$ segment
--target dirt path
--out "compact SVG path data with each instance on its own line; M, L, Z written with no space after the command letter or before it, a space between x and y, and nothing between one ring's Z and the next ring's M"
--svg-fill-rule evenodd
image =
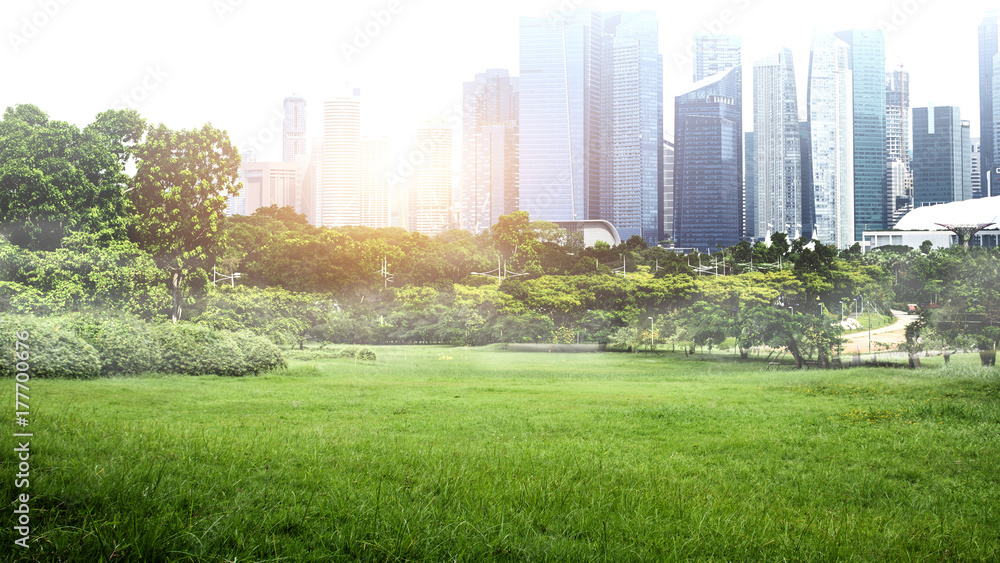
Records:
M842 335L845 340L844 353L850 354L882 351L894 348L905 341L905 327L919 316L907 314L901 311L892 310L891 312L896 319L892 325L870 330L870 336L871 343L869 348L869 330Z

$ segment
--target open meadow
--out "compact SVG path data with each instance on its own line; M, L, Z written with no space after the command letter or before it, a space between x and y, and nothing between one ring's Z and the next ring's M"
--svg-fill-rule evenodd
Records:
M377 362L293 355L288 370L247 378L173 376L31 381L30 548L16 548L11 524L1 528L0 560L7 561L778 561L997 561L1000 557L1000 370L981 368L977 355L925 359L923 369L861 368L826 371L765 370L765 362L737 363L731 355L518 353L484 348L377 347ZM2 480L8 515L14 510L16 459L3 455ZM0 385L0 401L14 404L14 379ZM21 431L7 416L8 453Z

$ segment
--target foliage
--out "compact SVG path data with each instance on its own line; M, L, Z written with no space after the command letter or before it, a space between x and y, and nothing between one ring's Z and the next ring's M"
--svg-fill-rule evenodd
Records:
M283 361L275 346L264 338L246 333L234 333L227 331L216 330L208 326L186 322L161 323L152 327L152 331L162 350L161 372L191 375L208 375L237 376L257 374L275 367L283 367Z
M46 318L16 315L0 314L0 342L5 350L14 351L15 334L26 332L30 337L24 341L28 346L28 361L30 377L88 379L96 377L101 373L101 358L93 346L77 335L64 319L58 317ZM15 374L15 355L11 352L0 355L0 375L11 376Z

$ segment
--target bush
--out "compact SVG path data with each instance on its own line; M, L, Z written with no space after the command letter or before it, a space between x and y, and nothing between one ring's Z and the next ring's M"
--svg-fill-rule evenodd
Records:
M276 345L266 337L256 335L249 331L241 331L230 334L238 347L245 355L249 374L256 374L279 368L286 368L287 364Z
M57 317L47 319L30 316L18 316L2 314L0 318L0 344L5 348L0 355L0 375L13 376L16 372L14 357L16 334L27 331L29 337L25 342L28 346L28 361L31 377L46 378L68 378L87 379L97 377L101 370L100 358L95 348L79 337L64 319Z
M338 350L334 356L336 358L351 358L359 360L371 361L375 361L377 358L375 351L371 348L366 346L360 346L352 345Z
M101 370L104 375L132 375L156 371L161 363L162 357L160 345L146 323L136 317L101 315L73 314L66 317L67 321L81 338L95 348L100 357Z

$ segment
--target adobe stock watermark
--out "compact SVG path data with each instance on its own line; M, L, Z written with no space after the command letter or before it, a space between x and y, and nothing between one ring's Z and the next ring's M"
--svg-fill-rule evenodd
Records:
M369 20L363 24L355 26L352 41L341 41L340 48L347 64L352 64L357 56L361 55L363 50L373 43L403 10L402 0L389 0L383 8L371 11Z
M114 109L131 109L138 110L143 103L149 98L151 94L161 86L169 75L161 68L159 64L145 66L145 75L138 83L115 100Z
M263 152L266 148L276 141L282 139L284 128L284 121L285 115L283 106L273 108L269 119L266 125L262 127L255 133L247 137L244 143L240 145L241 149L252 148L259 154Z
M224 21L227 16L228 15L244 4L245 0L212 0L212 6L217 15L217 16L220 21Z
M8 41L15 55L20 53L21 49L42 32L62 11L63 7L69 4L70 0L38 0L36 4L38 9L29 15L22 17L16 25L18 31L8 33Z
M893 32L899 31L902 27L909 23L910 19L918 13L923 6L929 2L929 0L903 0L905 1L893 3L889 17L881 19L877 22L877 28L885 33L886 38Z
M750 8L751 0L728 0L729 6L720 9L716 16L702 21L700 31L715 35L725 34L727 29L738 21L740 14L744 13ZM688 40L686 52L682 53L674 52L672 57L677 71L684 71L693 67L696 47L695 39L692 35Z

